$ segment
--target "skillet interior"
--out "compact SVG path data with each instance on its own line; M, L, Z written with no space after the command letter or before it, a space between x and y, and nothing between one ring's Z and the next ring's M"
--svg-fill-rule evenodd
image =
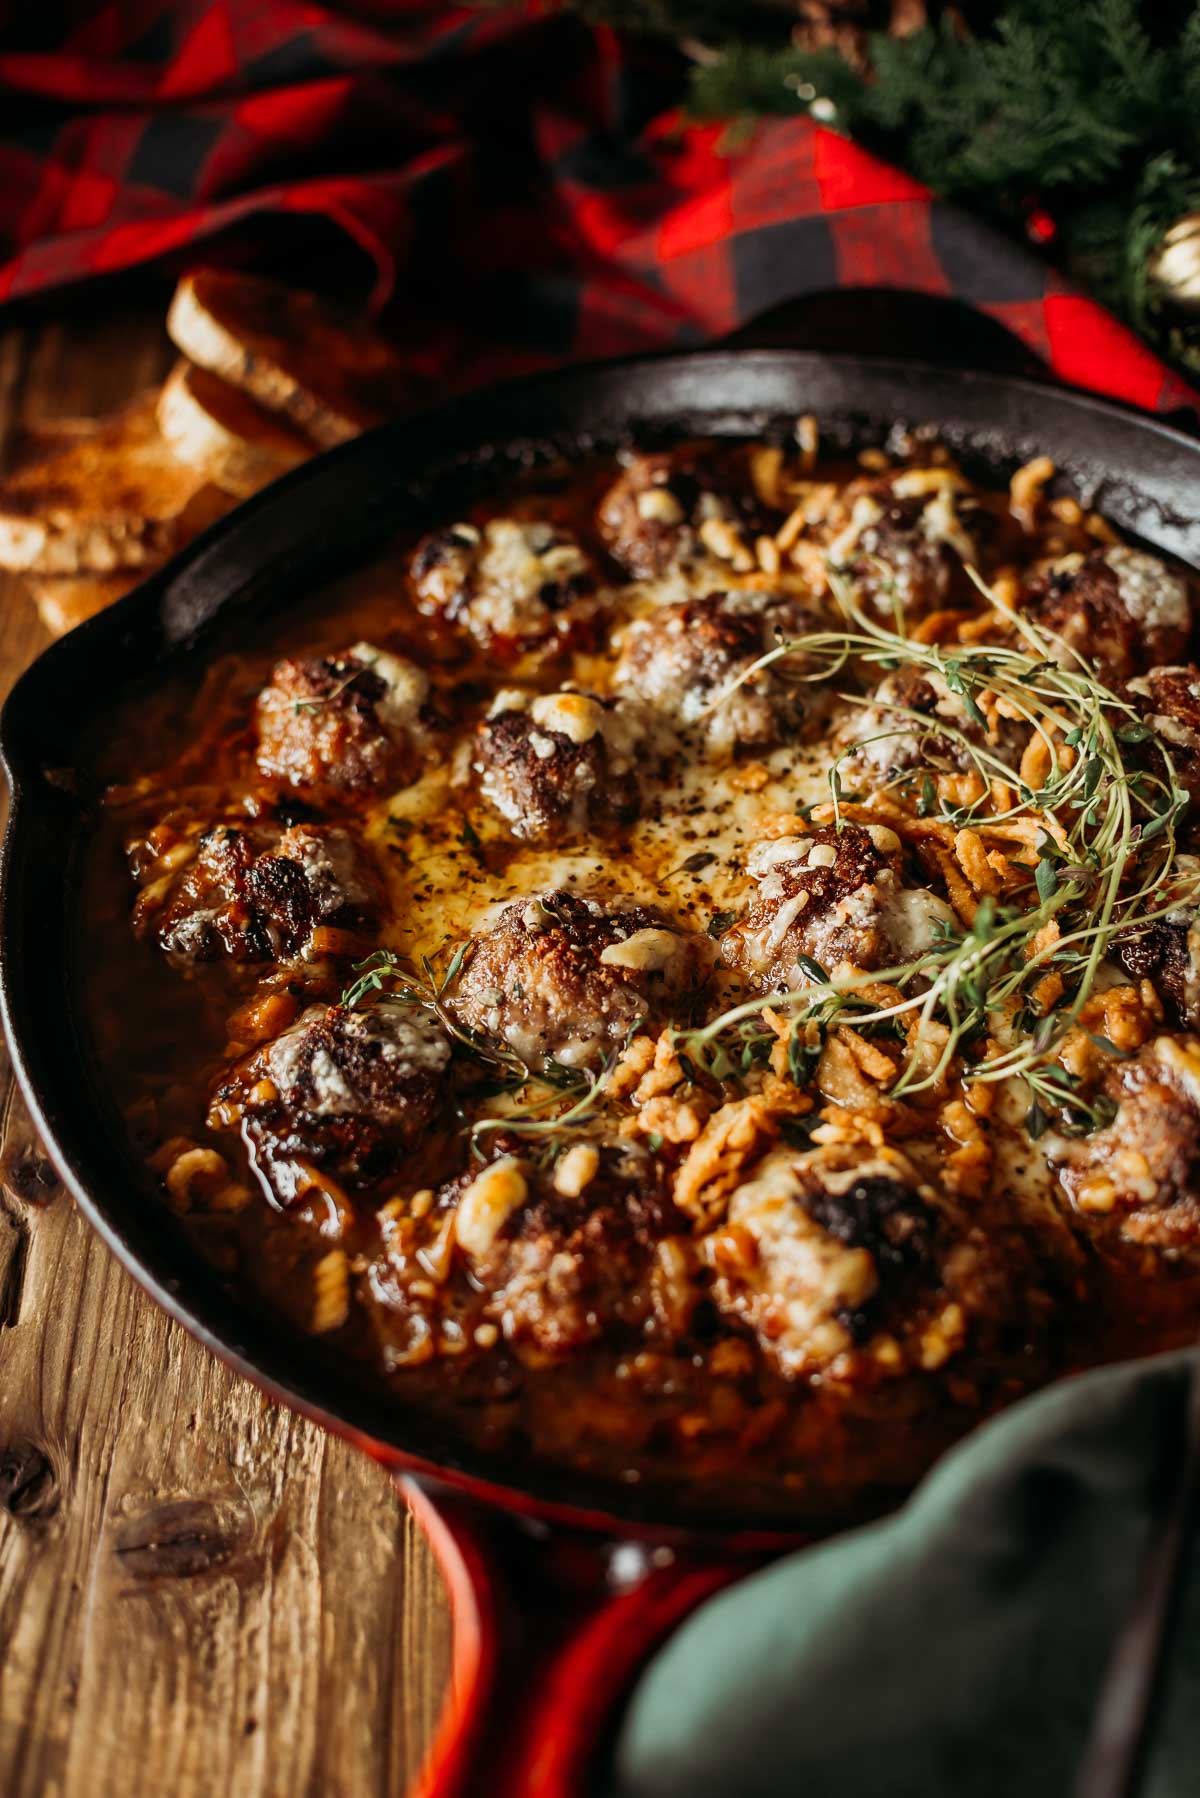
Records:
M5 1024L33 1115L65 1179L94 1225L153 1296L210 1346L299 1408L360 1439L383 1457L478 1482L521 1507L662 1529L682 1522L679 1500L549 1471L521 1475L521 1490L505 1487L495 1464L460 1448L426 1417L379 1393L228 1288L185 1241L127 1146L74 1018L69 965L71 922L91 795L78 745L107 710L177 659L201 653L235 617L276 607L368 559L396 530L458 509L470 496L544 453L580 451L680 434L755 436L811 410L832 442L881 441L894 425L928 425L957 452L971 474L995 481L1038 452L1054 458L1072 489L1126 531L1181 559L1200 565L1200 524L1189 514L1200 492L1200 446L1167 426L1086 397L1022 381L868 359L781 352L729 352L629 362L508 385L383 429L312 462L230 516L166 571L49 651L18 684L0 721L0 745L15 795L1 870L6 900L0 934L0 966ZM707 1520L747 1529L753 1517Z

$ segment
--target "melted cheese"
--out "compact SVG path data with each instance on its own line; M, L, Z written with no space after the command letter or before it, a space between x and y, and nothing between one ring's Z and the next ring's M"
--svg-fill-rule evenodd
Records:
M644 520L671 526L682 524L685 517L684 510L675 495L666 487L658 486L639 493L636 500L636 508L639 516Z
M952 494L967 487L965 477L957 470L948 466L909 469L897 476L892 483L892 492L899 498L930 496L936 497L946 493Z
M795 859L796 836L763 845L764 832L781 818L798 825L797 808L828 798L827 757L823 747L786 746L758 759L764 783L751 789L738 765L713 763L697 753L675 755L651 790L654 802L646 815L620 834L560 848L511 844L504 824L477 807L470 816L486 853L504 848L500 869L484 866L474 847L463 842L462 814L454 802L449 768L435 770L372 811L366 830L388 877L394 920L389 945L409 953L433 953L443 945L488 927L506 904L558 888L657 906L680 927L703 930L715 912L739 904L750 888L747 865L753 855L779 850L783 859Z
M922 515L922 527L929 540L945 543L966 562L974 562L977 553L974 542L961 523L955 508L953 489L945 487L927 504Z
M496 519L486 525L470 607L473 623L500 637L518 637L535 627L547 610L541 596L543 588L588 575L588 561L574 541L559 539L553 529L543 523Z
M350 649L349 656L365 665L385 684L385 693L376 703L376 710L383 724L392 730L412 733L418 728L420 711L428 698L430 683L425 673L412 662L384 651L366 642L359 642Z
M273 1042L266 1056L265 1067L278 1089L293 1103L314 1116L350 1116L367 1110L386 1119L393 1113L373 1096L365 1095L329 1044L311 1045L312 1032L330 1014L319 1005L306 1012L295 1027ZM384 999L368 1010L347 1015L340 1022L341 1031L366 1043L399 1083L419 1075L436 1076L444 1070L450 1058L449 1044L436 1021L409 1006Z
M1157 1039L1153 1046L1153 1053L1162 1066L1166 1075L1182 1088L1192 1103L1200 1110L1200 1041L1193 1037L1176 1038L1163 1036Z
M881 923L898 961L907 962L917 959L933 946L937 938L937 925L942 924L957 929L956 915L948 904L926 889L916 888L901 888L890 894L882 908Z
M574 744L581 745L604 733L605 709L599 701L589 695L573 692L563 692L535 696L527 707L531 716L543 729L561 734Z
M679 954L680 944L678 937L672 932L657 928L645 928L635 932L627 938L606 947L600 955L601 965L641 972L657 972L665 968Z
M1187 591L1184 581L1156 557L1126 546L1117 546L1106 551L1104 559L1116 574L1121 604L1131 617L1148 629L1180 629L1186 631L1190 628L1190 610Z
M853 554L864 531L881 520L884 514L878 501L867 495L860 495L854 502L849 523L830 543L827 551L828 559L835 567L843 565Z

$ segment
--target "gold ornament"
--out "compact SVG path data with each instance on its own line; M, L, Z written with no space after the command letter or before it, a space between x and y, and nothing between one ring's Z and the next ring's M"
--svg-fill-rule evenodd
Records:
M1164 236L1149 260L1148 273L1168 304L1181 311L1200 314L1200 212L1193 212L1180 219Z

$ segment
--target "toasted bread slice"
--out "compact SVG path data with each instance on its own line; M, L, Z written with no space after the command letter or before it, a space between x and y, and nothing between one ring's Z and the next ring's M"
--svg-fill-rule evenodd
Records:
M179 458L204 472L213 483L239 498L250 495L313 454L314 444L284 420L263 409L255 400L210 371L181 359L169 377L158 400L157 420L164 439Z
M113 603L157 570L161 562L157 560L140 567L118 569L108 573L86 573L74 575L50 575L29 573L24 576L25 584L47 629L57 637ZM179 538L174 547L178 551L231 508L233 502L228 494L210 484L201 488L182 513L179 522Z
M44 625L55 637L60 636L113 603L131 589L149 570L124 570L109 574L70 576L27 576L26 583Z
M209 482L204 472L178 460L163 441L156 422L156 395L145 394L126 411L90 432L63 442L59 448L0 481L0 568L46 574L108 573L118 569L138 569L163 559L199 528L187 515Z
M197 269L181 278L166 321L169 335L186 357L245 392L324 447L342 442L404 410L412 401L414 384L394 350L368 327L313 295L260 277L213 269Z
M32 465L95 434L102 421L94 417L65 416L53 419L40 419L35 423L18 423L9 436L5 446L8 474Z

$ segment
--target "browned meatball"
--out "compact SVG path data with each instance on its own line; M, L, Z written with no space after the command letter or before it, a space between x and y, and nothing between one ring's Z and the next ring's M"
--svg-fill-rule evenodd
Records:
M1017 1232L982 1223L924 1182L904 1156L890 1148L870 1157L860 1146L833 1145L807 1151L777 1149L764 1158L730 1197L726 1221L702 1245L716 1276L712 1291L718 1307L750 1327L765 1353L787 1377L870 1384L881 1379L938 1369L968 1351L1020 1354L1033 1316L1049 1307L1046 1279Z
M954 914L946 904L924 888L906 889L901 882L898 838L888 827L846 824L839 833L832 825L813 830L810 834L760 843L751 853L747 868L759 887L743 918L721 937L721 960L763 990L791 990L806 983L796 958L805 956L830 975L844 962L864 971L914 960L934 944L940 926L955 927Z
M909 626L936 610L977 603L978 595L964 568L978 561L978 544L968 525L978 522L973 513L959 514L952 487L908 493L903 473L894 482L869 485L852 499L849 522L828 545L830 567L849 581L858 604L890 624L899 614Z
M1156 911L1173 905L1165 915L1144 926L1130 928L1117 939L1117 953L1123 967L1137 979L1149 979L1177 1021L1191 1028L1200 1028L1200 858L1184 855L1176 857L1167 886L1155 895L1148 908Z
M1118 940L1118 953L1121 964L1134 978L1150 980L1176 1020L1192 1028L1200 1028L1200 910L1193 909L1189 914L1161 919Z
M594 1066L618 1051L640 1024L654 1025L687 1013L706 972L706 939L675 930L657 909L623 904L604 905L563 890L508 906L492 928L476 939L447 1001L457 1022L482 1035L505 1042L528 1066L539 1067L552 1060L574 1067Z
M662 1166L645 1147L605 1135L565 1143L551 1167L512 1133L486 1140L487 1165L477 1164L441 1188L391 1202L383 1219L384 1253L369 1265L360 1293L390 1366L413 1365L442 1352L453 1356L468 1344L502 1351L481 1367L460 1361L473 1390L492 1398L510 1393L522 1377L512 1360L535 1365L569 1356L605 1339L615 1347L635 1346L645 1336L674 1342L686 1334L699 1296L698 1261L668 1195Z
M275 838L265 831L219 826L200 838L197 856L181 877L156 921L157 939L169 953L202 962L228 956L241 961L276 961L302 953L316 925L328 925L353 931L369 927L382 905L382 884L367 851L342 829L298 824Z
M505 656L548 640L576 641L590 633L596 616L595 573L588 558L570 532L544 521L498 518L483 525L459 524L427 536L418 546L411 565L413 591L421 611L440 615L466 632L485 649Z
M310 1164L326 1169L348 1184L367 1184L391 1171L417 1144L436 1111L450 1058L450 1045L440 1024L420 1006L383 998L358 1010L317 1005L305 1012L294 1026L255 1054L216 1093L216 1107L224 1123L240 1113L242 1131L252 1150L257 1171L280 1203L287 1204L311 1185Z
M405 785L415 777L418 767L418 746L428 688L427 677L411 663L362 643L339 655L278 662L257 703L258 768L269 779L279 780L319 803Z
M477 732L473 765L481 793L508 824L514 836L525 841L544 841L578 835L592 827L631 822L639 812L639 780L637 760L642 741L640 722L631 706L576 692L536 695L503 690Z
M564 1150L549 1173L511 1155L464 1175L441 1195L441 1204L454 1206L457 1247L466 1259L472 1284L483 1292L487 1312L524 1359L542 1360L567 1354L601 1338L635 1338L655 1322L653 1269L656 1245L672 1231L684 1235L655 1157L639 1145L613 1139L578 1142Z
M846 746L857 745L843 763L847 780L866 783L870 791L916 772L963 772L973 766L972 747L1000 760L1016 774L1028 729L998 717L994 727L986 729L968 712L963 696L951 690L939 672L910 663L886 675L873 694L871 705L853 711L840 740Z
M636 456L603 497L597 513L597 527L612 557L631 575L644 579L659 576L675 564L694 562L715 554L720 561L728 559L720 529L731 528L752 545L755 535L767 528L765 511L754 492L745 459L703 446L684 446L673 451Z
M1083 1138L1043 1137L1043 1143L1071 1204L1099 1230L1170 1253L1193 1252L1200 1243L1200 1039L1159 1037L1130 1060L1114 1065L1104 1079L1100 1095L1117 1108L1111 1123Z
M1185 579L1157 557L1124 545L1093 552L1071 569L1042 576L1032 582L1024 611L1031 621L1062 642L1054 648L1065 668L1078 667L1080 657L1110 686L1117 686L1162 664L1177 664L1186 650L1192 626L1190 594Z
M1176 781L1187 791L1193 810L1200 805L1200 667L1189 665L1155 668L1129 683L1128 690L1142 717L1166 747ZM1141 747L1141 760L1154 772L1165 778L1166 770L1163 756L1154 742Z
M799 679L814 665L799 652L764 669L735 689L733 683L767 652L822 628L821 619L795 598L756 592L715 593L694 600L665 605L627 629L613 677L616 690L636 695L674 728L702 725L710 746L719 751L768 747L796 736L806 722L820 717L825 693L820 685Z

